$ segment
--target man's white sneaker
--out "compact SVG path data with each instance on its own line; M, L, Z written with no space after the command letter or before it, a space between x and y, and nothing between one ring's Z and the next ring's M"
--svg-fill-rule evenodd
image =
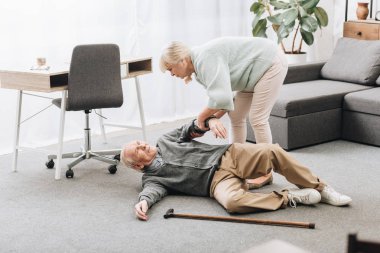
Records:
M322 196L321 202L336 206L341 206L348 205L352 200L350 197L339 193L336 191L331 187L327 185L326 185L322 191L321 194L321 198Z
M297 203L307 205L311 205L319 203L321 200L321 196L319 192L317 190L309 188L306 188L302 189L297 189L289 190L288 192L289 206L296 208Z

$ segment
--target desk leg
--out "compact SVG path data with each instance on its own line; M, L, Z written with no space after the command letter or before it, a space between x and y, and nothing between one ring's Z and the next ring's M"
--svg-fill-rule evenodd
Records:
M144 141L147 141L146 134L146 129L144 113L143 104L141 96L140 86L138 77L134 77L135 81L137 95L139 108L140 118L142 131L143 133L143 137Z
M17 92L17 96L16 115L16 119L15 130L14 141L13 160L12 167L12 171L15 172L17 171L18 151L19 149L19 141L20 125L21 113L22 103L22 99L23 91L19 90Z
M55 179L58 180L60 179L61 173L61 167L62 153L63 139L64 129L65 117L66 105L67 95L67 91L65 90L66 91L62 91L62 98L61 105L60 120L58 146L57 159L57 163L55 173Z

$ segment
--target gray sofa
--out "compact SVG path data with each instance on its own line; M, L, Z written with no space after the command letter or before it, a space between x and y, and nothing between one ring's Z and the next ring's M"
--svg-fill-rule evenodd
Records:
M345 38L340 38L332 56L326 63L315 63L290 67L283 86L271 113L270 122L274 143L279 143L281 147L288 150L338 139L342 139L380 146L380 86L380 41L368 41ZM252 130L248 122L248 132L247 141L256 142Z

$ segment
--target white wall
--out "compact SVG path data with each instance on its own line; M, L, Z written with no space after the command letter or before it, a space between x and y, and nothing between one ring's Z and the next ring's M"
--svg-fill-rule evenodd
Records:
M120 45L123 54L128 54L132 48L126 43L127 39L124 31L132 30L134 24L126 19L130 14L134 2L112 0L108 1L74 0L57 1L39 0L30 1L26 0L15 0L13 1L0 1L0 7L1 11L0 20L2 34L0 52L0 68L4 68L16 66L27 69L34 64L36 57L46 57L49 65L70 61L72 48L77 44L94 43L116 43ZM58 130L59 114L58 108L52 108L37 116L35 120L22 124L21 139L22 144L34 146L43 145L56 142ZM1 112L0 141L0 153L10 152L12 147L15 117L16 91L0 89ZM79 113L67 113L66 135L70 138L83 136L78 130L82 128L84 116ZM51 102L25 96L22 119L41 109ZM57 93L52 95L56 97Z
M50 65L69 61L72 49L76 44L93 43L117 43L120 47L122 56L153 56L154 73L141 78L146 119L148 124L177 119L195 115L206 103L205 91L195 82L185 86L181 80L175 80L167 74L160 73L157 60L161 49L168 42L174 40L183 41L191 46L203 43L213 38L226 35L235 36L251 36L252 15L249 11L252 0L207 0L79 0L16 0L8 1L0 0L0 23L1 27L0 52L0 69L16 65L28 68L33 65L36 57L45 56ZM330 26L315 34L316 40L312 47L304 46L311 60L325 60L331 55L335 40L341 35L345 0L321 0L321 6L327 10L330 20ZM33 120L24 124L21 133L21 141L23 145L39 146L57 142L59 112L57 108L52 107L39 115ZM15 115L16 92L12 90L0 89L0 154L11 152L13 139ZM125 102L121 109L106 110L105 115L113 121L135 123L139 122L134 86L133 81L125 81L123 86ZM78 112L68 112L65 131L65 140L82 137L83 115ZM31 97L25 97L22 118L32 114L51 102ZM93 115L92 124L94 133L99 133L97 118ZM355 10L356 1L352 0L349 8ZM108 132L117 129L107 128ZM59 94L50 94L56 97Z

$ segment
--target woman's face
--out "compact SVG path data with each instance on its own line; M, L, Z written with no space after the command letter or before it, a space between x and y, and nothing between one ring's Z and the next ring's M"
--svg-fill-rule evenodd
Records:
M186 60L181 60L181 61L175 64L167 64L167 70L172 74L170 75L175 76L182 79L191 75L191 72L189 68L189 65Z

